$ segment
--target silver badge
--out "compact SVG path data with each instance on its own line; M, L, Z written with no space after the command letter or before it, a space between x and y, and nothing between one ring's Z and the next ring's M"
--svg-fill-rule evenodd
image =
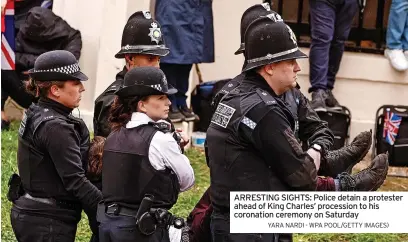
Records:
M155 41L157 44L161 41L162 35L160 28L158 28L158 25L155 22L151 23L152 28L148 28L150 29L150 33L147 35L151 37L151 41Z
M290 35L290 37L294 44L297 45L297 41L296 36L292 30L287 24L286 26Z
M151 15L150 11L142 11L145 18L147 19L151 19Z
M261 4L267 11L271 11L270 4L268 3L265 3Z
M166 85L167 86L168 85L167 81L166 76L163 76L162 79L162 85Z

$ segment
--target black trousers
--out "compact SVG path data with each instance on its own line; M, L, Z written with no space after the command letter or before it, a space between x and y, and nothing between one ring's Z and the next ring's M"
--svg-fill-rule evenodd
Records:
M49 218L30 215L26 213L12 209L11 212L11 223L16 239L20 242L74 242L77 228L77 224L70 224L57 220Z
M187 96L186 94L189 88L189 78L190 72L192 68L192 64L174 64L160 63L160 69L165 73L168 83L178 90L176 94L168 96L174 108L180 107L187 106L186 100Z
M163 227L157 227L156 231L151 235L147 236L141 233L136 224L136 219L133 217L118 215L112 215L104 213L104 205L99 205L97 219L100 223L99 228L99 242L135 242L133 241L141 242L170 242L168 229Z

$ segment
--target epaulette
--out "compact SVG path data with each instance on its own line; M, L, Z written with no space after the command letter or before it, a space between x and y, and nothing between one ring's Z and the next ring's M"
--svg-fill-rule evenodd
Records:
M59 114L55 111L51 109L37 106L37 112L40 112L40 117L36 119L35 120L33 124L34 124L34 128L33 132L35 133L41 123L51 120L55 119L56 118L60 118L61 115Z
M233 90L233 89L239 85L239 82L235 80L232 80L225 85L224 86L220 91L222 93L227 94Z
M120 90L121 85L119 84L115 84L110 86L109 86L105 92L106 93L116 92L119 88Z
M264 102L267 105L276 105L277 103L275 99L272 95L265 91L261 89L256 89L256 91L260 97Z
M170 133L171 131L171 124L164 120L160 120L157 122L151 122L153 121L148 122L148 124L154 127L164 133Z

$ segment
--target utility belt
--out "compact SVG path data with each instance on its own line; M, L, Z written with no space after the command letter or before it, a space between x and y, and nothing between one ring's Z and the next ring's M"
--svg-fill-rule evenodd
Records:
M13 202L13 203L21 197L25 198L26 199L38 202L60 208L64 209L75 210L81 210L82 208L81 204L78 202L69 201L56 199L52 198L44 198L34 197L24 191L20 176L14 173L10 178L8 184L9 188L7 196L9 201Z
M150 235L154 233L157 227L163 227L168 228L169 226L173 226L178 229L184 228L185 223L184 219L173 215L167 209L157 208L152 208L154 197L151 195L146 195L142 201L138 209L133 209L122 206L115 203L105 206L105 212L106 214L118 216L118 215L132 217L136 219L136 224L141 233L145 235Z

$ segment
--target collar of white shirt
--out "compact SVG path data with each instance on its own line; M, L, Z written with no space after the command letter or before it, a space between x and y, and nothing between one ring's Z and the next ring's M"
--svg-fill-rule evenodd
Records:
M154 122L151 118L144 113L138 112L134 112L133 114L132 112L131 120L126 124L126 128L133 128L144 124L148 124L150 122Z

